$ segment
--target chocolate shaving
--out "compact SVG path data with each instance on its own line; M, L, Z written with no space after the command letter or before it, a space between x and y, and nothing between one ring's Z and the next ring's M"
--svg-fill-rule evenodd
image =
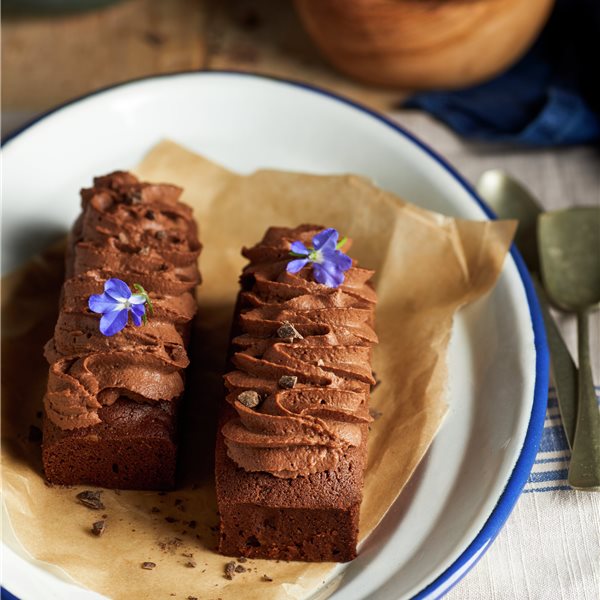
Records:
M191 568L195 568L196 566L196 562L192 560L190 560L185 563L185 565L186 567Z
M290 322L286 321L277 329L277 335L278 337L287 341L293 342L294 339L304 339L303 337Z
M231 561L225 564L225 572L224 577L229 580L232 580L234 576L236 566L235 561Z
M273 580L273 579L269 577L265 574L263 574L261 578L261 581L266 582L272 582Z
M294 376L282 375L278 383L281 388L287 389L291 389L294 388L298 380L298 376Z
M152 562L147 561L142 563L141 566L142 569L151 570L155 568L156 566L156 564Z
M243 405L249 408L254 408L259 405L260 401L260 396L256 391L250 390L246 390L238 395L237 400Z
M100 498L102 491L93 491L87 490L77 494L76 498L80 503L88 508L95 510L99 510L106 509Z
M104 520L99 520L101 521L94 522L92 525L92 530L93 535L100 537L104 532L106 528L106 524Z
M238 564L235 568L235 572L238 573L242 573L246 572L247 569L241 565Z

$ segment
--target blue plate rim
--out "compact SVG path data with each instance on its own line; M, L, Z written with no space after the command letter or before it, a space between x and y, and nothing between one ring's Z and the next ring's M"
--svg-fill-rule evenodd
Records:
M413 600L431 600L440 598L460 581L485 553L503 526L521 494L532 468L542 435L546 409L549 372L549 357L542 315L530 276L521 256L513 243L509 252L515 263L524 288L530 312L536 355L536 372L533 403L529 423L521 451L504 491L483 527L471 543L455 561L431 583L414 596ZM77 97L59 105L37 116L1 139L3 147L40 121L61 110L91 97L136 83L185 75L207 76L216 75L240 76L276 82L305 90L331 99L351 107L379 121L416 145L447 171L462 186L472 199L491 220L498 218L471 186L448 161L404 127L375 110L343 96L308 83L272 76L233 70L185 70L138 78L105 87ZM3 587L2 593L8 592L11 598L15 597Z

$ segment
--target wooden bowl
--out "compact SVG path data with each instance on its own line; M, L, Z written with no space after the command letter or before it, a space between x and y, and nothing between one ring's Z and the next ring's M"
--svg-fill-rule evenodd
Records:
M500 72L512 64L529 48L546 21L554 0L295 0L296 7L305 27L326 58L341 71L355 78L369 83L413 89L450 88L463 87L480 82Z

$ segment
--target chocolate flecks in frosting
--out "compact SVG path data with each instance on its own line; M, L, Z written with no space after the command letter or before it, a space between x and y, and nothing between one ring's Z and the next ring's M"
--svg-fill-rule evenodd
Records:
M286 389L290 389L294 388L299 378L296 376L283 375L278 381L279 387Z
M178 201L182 189L171 185L142 183L129 173L117 172L94 180L94 187L82 190L82 213L74 225L68 244L66 262L67 277L63 286L59 316L53 337L45 347L45 355L50 364L48 387L44 401L47 417L61 429L78 429L101 423L99 410L123 397L142 403L176 400L184 391L183 371L189 362L186 350L191 322L197 309L193 290L200 281L197 259L201 249L191 208ZM101 293L105 282L114 276L131 286L136 282L148 291L154 308L152 317L144 326L134 327L131 323L115 336L105 337L99 330L99 317L88 309L88 300L91 295Z
M222 428L229 456L246 471L264 471L281 478L291 478L334 469L347 450L360 445L368 423L372 420L368 412L369 387L374 383L371 371L371 348L378 340L373 328L376 296L369 280L374 272L352 265L339 289L315 283L308 269L292 275L286 271L291 243L298 240L308 244L323 227L303 224L296 229L270 228L261 243L242 252L250 261L243 272L238 329L242 333L232 340L235 351L232 360L235 369L225 375L227 399L237 411L237 417L230 420ZM260 406L251 409L236 401L245 390L254 390L261 398Z
M244 391L238 395L237 400L243 405L248 408L254 408L260 404L260 397L258 393L254 391Z
M292 324L288 322L284 322L282 326L277 329L277 336L280 338L290 340L292 343L294 339L303 339L303 337L296 329Z

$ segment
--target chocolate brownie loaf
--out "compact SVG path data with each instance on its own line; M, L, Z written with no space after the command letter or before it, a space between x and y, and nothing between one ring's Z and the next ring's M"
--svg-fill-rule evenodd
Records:
M200 247L191 208L178 201L182 189L170 185L141 183L130 173L118 172L94 179L94 187L82 190L82 213L75 223L68 244L66 262L66 278L61 294L59 315L53 338L45 346L45 355L50 364L47 392L44 398L43 465L48 481L60 484L89 484L112 488L133 489L165 489L174 486L177 445L177 415L184 388L184 371L189 362L186 351L192 319L197 311L194 290L200 279L197 264ZM101 293L106 282L117 278L131 287L140 285L147 293L152 306L145 323L135 327L131 321L115 335L100 332L100 315L91 311L88 304L91 296Z
M223 403L216 450L216 477L220 522L220 553L233 556L310 561L348 561L355 558L369 421L368 401L373 380L371 365L372 346L377 342L374 326L375 293L369 281L374 272L351 265L338 288L316 283L314 266L308 264L295 274L287 271L293 241L309 244L324 228L305 224L296 229L270 228L260 243L242 253L251 262L243 271L234 324L231 355L232 370L224 376L228 393Z

